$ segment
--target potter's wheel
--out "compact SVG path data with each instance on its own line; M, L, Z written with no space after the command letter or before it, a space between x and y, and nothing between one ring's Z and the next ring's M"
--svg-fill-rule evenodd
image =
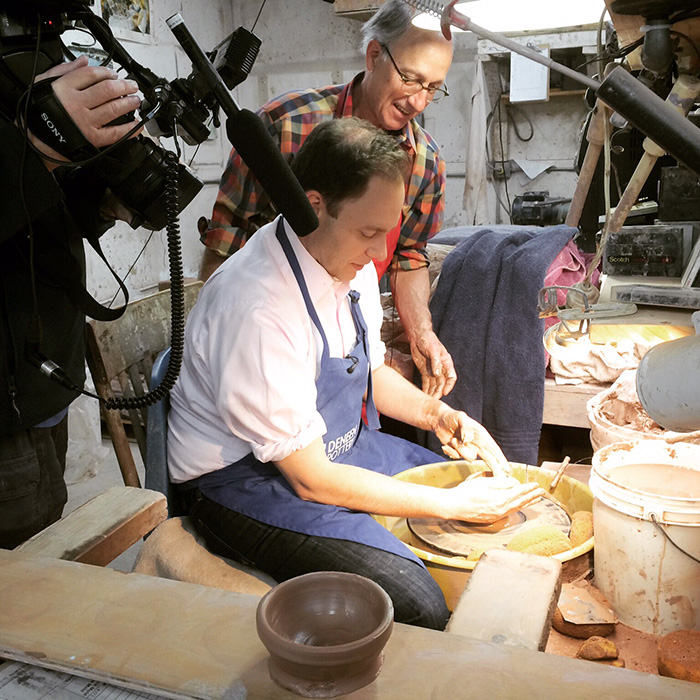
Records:
M541 499L529 506L489 525L484 525L455 520L447 520L436 518L407 518L408 528L417 539L438 551L451 555L466 557L473 552L495 547L505 547L515 535L534 526L551 525L561 529L564 534L569 535L571 523L569 516L561 507L546 499Z

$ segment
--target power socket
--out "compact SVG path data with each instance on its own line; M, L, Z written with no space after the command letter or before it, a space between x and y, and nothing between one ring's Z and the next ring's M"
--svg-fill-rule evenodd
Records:
M493 168L489 168L488 172L490 179L497 180L507 180L512 174L514 169L513 164L509 159L505 161L497 161L493 163Z

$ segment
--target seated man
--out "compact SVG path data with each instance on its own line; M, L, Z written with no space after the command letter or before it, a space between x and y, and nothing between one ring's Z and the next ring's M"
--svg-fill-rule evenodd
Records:
M172 480L181 486L190 516L212 551L255 566L279 581L316 570L339 570L365 575L382 585L394 601L396 621L443 629L449 615L440 588L409 549L368 514L452 518L490 522L531 502L542 494L536 486L507 482L503 488L488 488L488 482L506 481L507 464L496 444L479 424L439 400L431 398L383 363L385 349L380 339L381 311L377 278L371 260L385 255L387 233L392 229L402 205L406 155L385 132L357 118L327 121L312 131L292 166L319 218L319 229L300 239L281 217L260 229L243 249L220 266L204 287L188 320L182 372L173 393L168 440L168 460ZM474 479L450 490L401 482L389 477L408 468L441 460L434 452L378 431L377 409L386 415L436 433L450 456L474 459L479 453L502 479ZM365 396L368 425L360 419Z

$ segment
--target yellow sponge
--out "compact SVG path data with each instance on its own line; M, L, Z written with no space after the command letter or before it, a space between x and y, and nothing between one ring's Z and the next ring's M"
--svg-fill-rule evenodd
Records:
M516 535L509 543L506 548L512 550L544 556L551 556L568 550L572 548L572 544L568 537L559 529L552 525L542 525L530 528Z
M593 519L592 512L588 511L576 511L571 518L571 528L569 536L572 547L576 547L588 541L593 535Z

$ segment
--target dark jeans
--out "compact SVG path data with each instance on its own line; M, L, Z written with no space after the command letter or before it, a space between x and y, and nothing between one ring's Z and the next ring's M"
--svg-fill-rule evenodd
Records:
M64 478L67 443L67 416L52 428L30 428L8 436L0 436L0 548L12 549L60 518L67 499L67 490Z
M314 571L341 571L362 575L380 584L393 600L396 621L440 630L445 628L449 615L442 592L430 574L418 564L402 557L373 547L345 540L306 535L268 525L235 512L203 496L197 489L183 492L186 508L195 527L204 538L210 551L256 568L266 573L279 582Z

